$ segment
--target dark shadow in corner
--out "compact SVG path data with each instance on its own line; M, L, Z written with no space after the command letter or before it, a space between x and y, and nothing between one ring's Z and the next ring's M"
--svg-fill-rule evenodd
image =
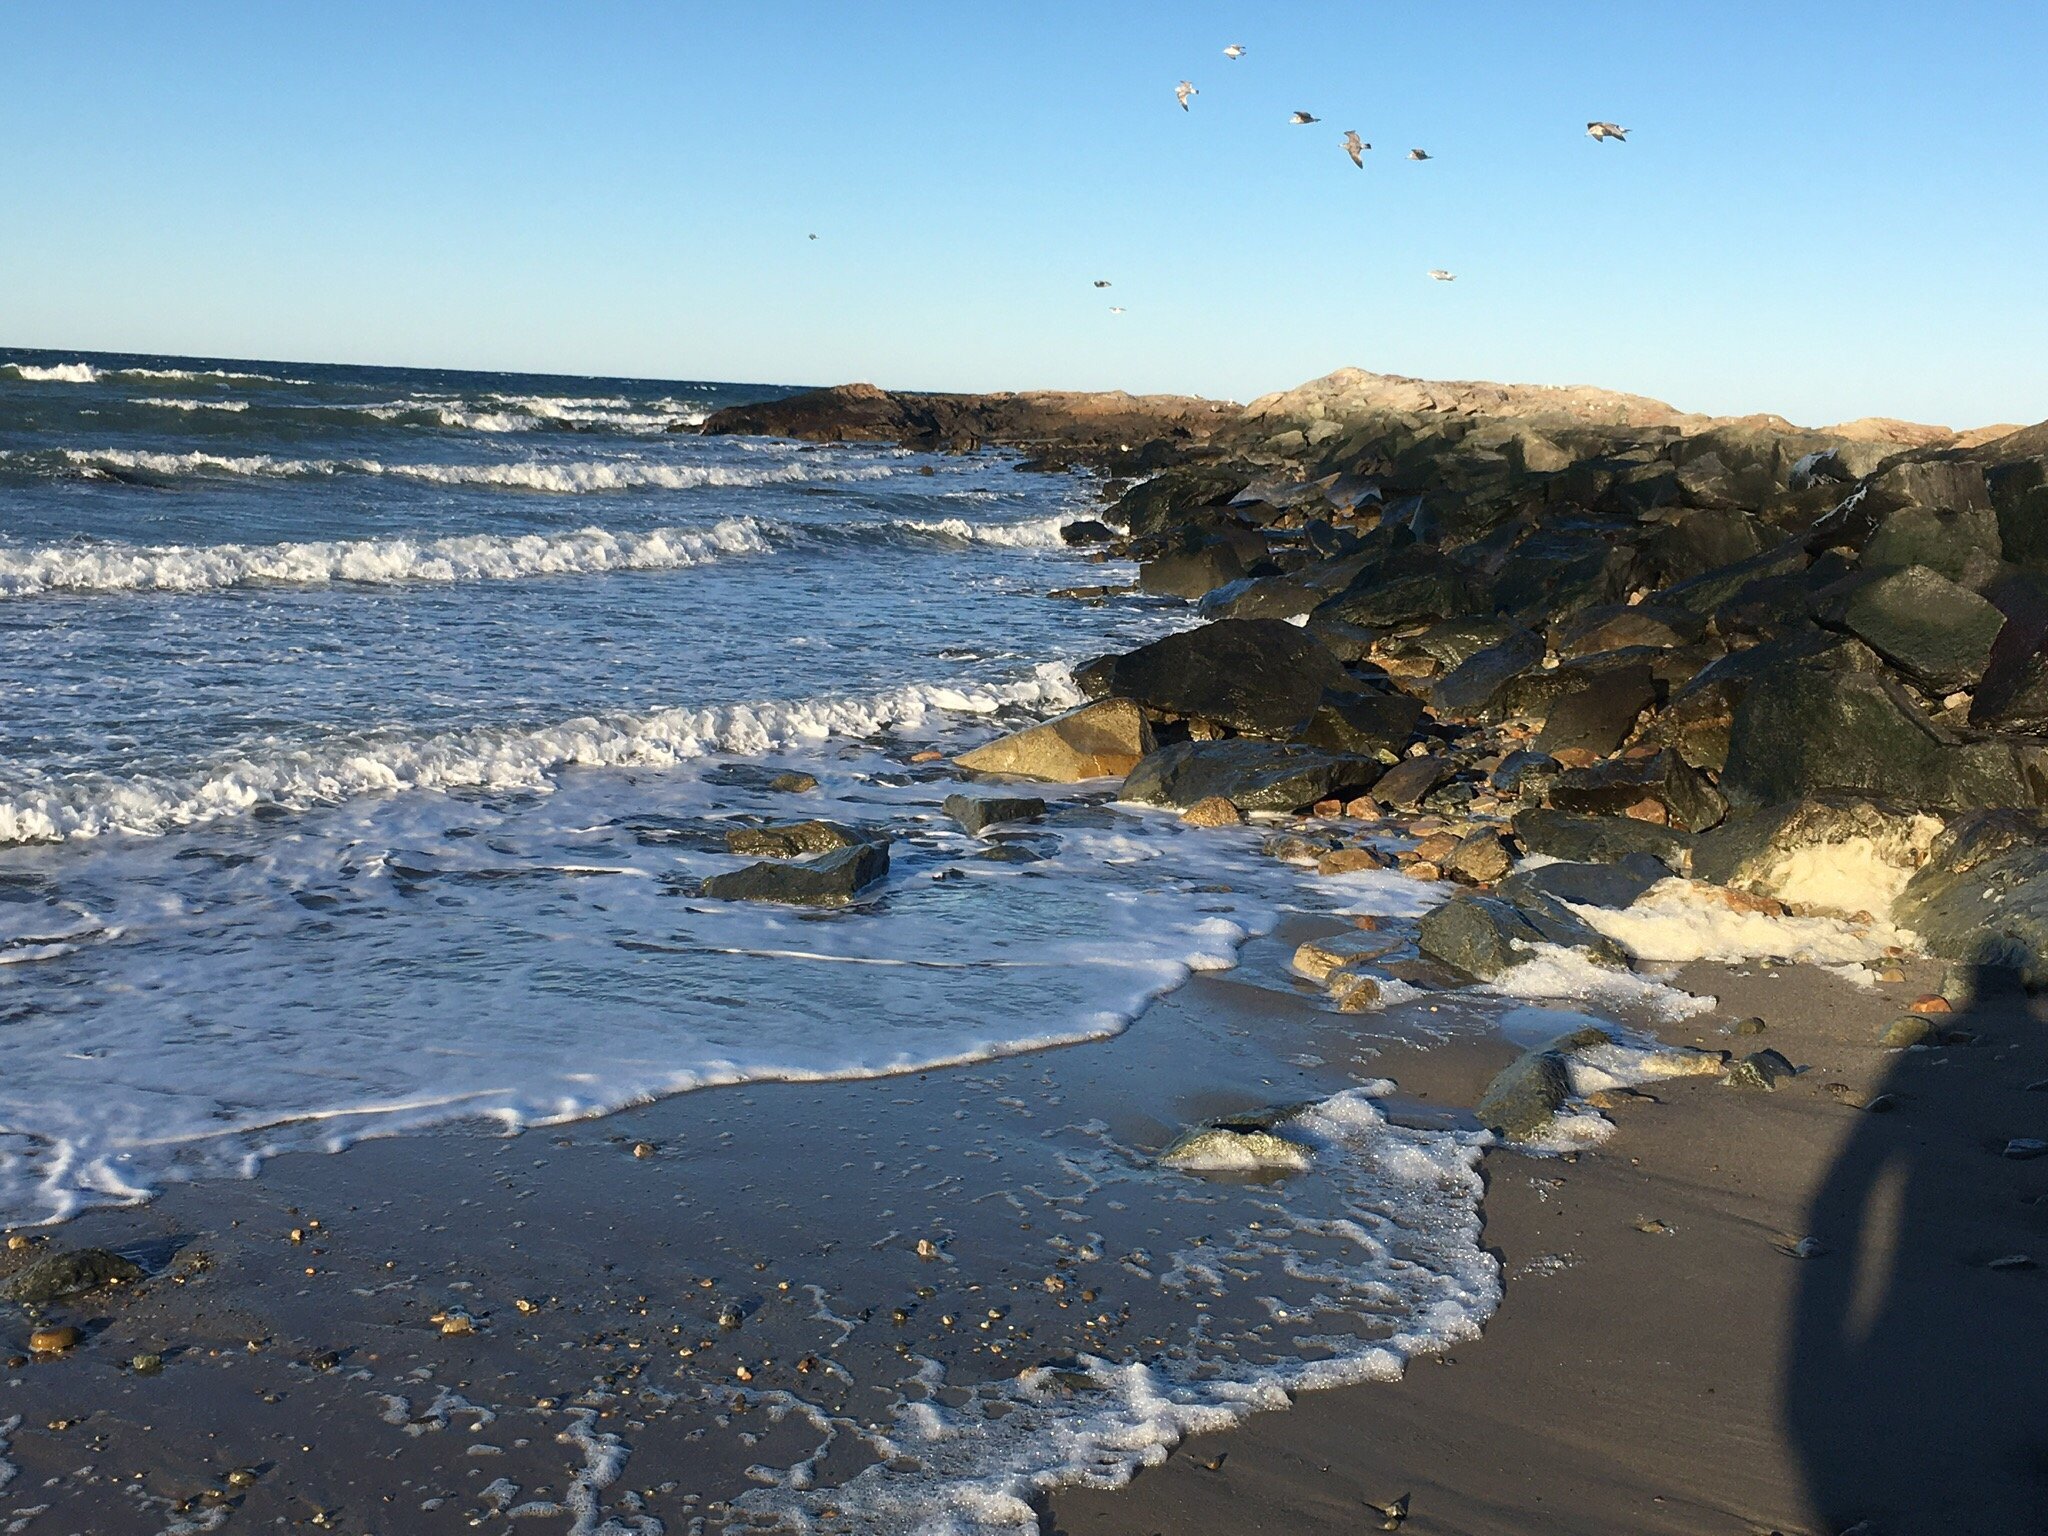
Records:
M1880 1087L1897 1105L1865 1110L1810 1209L1807 1232L1829 1250L1803 1261L1786 1366L1785 1419L1825 1536L1866 1524L1872 1536L1950 1536L2048 1532L2048 1157L2007 1156L2014 1138L2048 1139L2048 1090L2027 1091L2048 1077L2048 1009L2021 993L2009 972L1978 969L1970 1007L1929 1018L1943 1043L1899 1052Z

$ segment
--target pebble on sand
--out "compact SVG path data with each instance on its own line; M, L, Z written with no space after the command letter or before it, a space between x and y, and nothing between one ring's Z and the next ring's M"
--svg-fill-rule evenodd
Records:
M71 1350L80 1342L82 1336L78 1328L68 1325L39 1328L29 1335L29 1347L35 1353L41 1355L59 1354Z
M1236 805L1223 796L1209 796L1195 802L1182 815L1183 822L1193 826L1211 828L1241 825L1244 818Z

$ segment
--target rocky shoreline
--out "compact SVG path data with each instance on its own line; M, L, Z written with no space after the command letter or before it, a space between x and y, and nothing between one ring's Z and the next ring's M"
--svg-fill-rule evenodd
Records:
M1809 430L1772 416L1711 418L1605 390L1417 381L1348 370L1248 405L1122 396L911 396L850 385L713 415L701 429L1014 449L1108 473L1110 548L1139 562L1139 591L1195 603L1199 627L1076 673L1091 705L962 759L976 773L1057 780L1126 772L1123 798L1202 814L1280 812L1313 817L1329 853L1386 814L1422 812L1442 822L1424 866L1477 889L1453 905L1465 969L1526 951L1533 930L1561 942L1560 902L1535 879L1494 889L1517 855L1694 878L1795 915L1896 917L1945 958L2048 976L2048 424L1962 433L1882 419Z

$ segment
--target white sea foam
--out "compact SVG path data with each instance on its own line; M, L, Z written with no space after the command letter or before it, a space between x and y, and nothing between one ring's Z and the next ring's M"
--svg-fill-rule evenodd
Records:
M495 535L319 541L257 545L176 546L64 545L0 551L0 599L52 593L191 592L254 585L384 584L502 580L551 575L682 569L710 563L726 556L764 553L771 545L752 519L728 519L706 528L615 533L593 526L565 534Z
M53 365L12 364L0 364L0 375L9 376L24 382L56 382L82 384L95 383L101 376L100 371L89 364L78 362Z
M1061 529L1077 519L1071 515L1055 515L1013 523L974 523L958 518L928 520L904 519L893 526L967 542L1014 548L1065 548Z
M463 788L546 790L564 767L669 766L716 752L759 754L799 744L918 728L936 716L988 714L1011 704L1066 708L1082 700L1063 664L1043 664L1030 679L998 684L910 684L876 693L574 718L550 726L351 738L241 758L178 777L146 776L124 779L69 778L0 799L0 844L90 838L116 832L151 834L239 814L263 804L314 805L400 791Z
M196 451L177 453L109 448L96 450L64 449L66 460L82 467L132 470L167 476L207 474L286 479L354 474L395 477L437 484L486 486L564 494L583 494L649 489L683 489L882 479L894 472L885 466L792 463L765 468L737 469L705 464L662 464L639 459L577 460L528 459L494 463L392 463L368 459L298 459L263 454L223 455ZM16 451L4 457L19 462L26 456Z
M10 376L24 382L52 382L90 384L113 378L183 381L213 380L299 384L305 381L264 374L217 369L206 370L166 369L145 367L103 368L79 361L49 365L10 363L0 364L0 377Z
M246 412L249 408L248 401L161 397L145 397L134 399L132 403L145 406L188 411L211 410L232 413Z
M1583 951L1550 944L1533 945L1530 957L1505 971L1481 988L1496 994L1530 1000L1571 1000L1642 1015L1673 1023L1712 1010L1716 999L1698 996L1634 972L1594 963Z
M1913 937L1880 920L1868 923L1828 917L1791 917L1731 908L1718 888L1675 878L1658 882L1624 910L1574 905L1572 910L1597 931L1623 945L1639 961L1675 964L1704 960L1732 963L1761 956L1820 965L1847 965L1882 957L1888 947L1910 945Z
M1155 1360L1117 1363L1084 1355L1068 1367L1028 1368L1016 1379L951 1391L936 1363L925 1363L921 1398L899 1407L894 1425L864 1435L879 1461L839 1487L813 1487L808 1461L771 1487L743 1493L735 1508L799 1533L856 1530L882 1536L1022 1536L1039 1531L1036 1511L1046 1493L1064 1486L1116 1487L1158 1462L1187 1435L1229 1429L1257 1412L1287 1408L1296 1392L1399 1378L1408 1359L1474 1337L1501 1297L1498 1267L1480 1246L1478 1159L1487 1138L1394 1126L1374 1102L1386 1085L1374 1084L1327 1099L1296 1122L1325 1145L1312 1173L1294 1175L1250 1229L1216 1231L1199 1249L1176 1254L1168 1273L1219 1298L1236 1286L1263 1291L1281 1272L1305 1286L1303 1300L1273 1306L1273 1337L1240 1340L1228 1357L1198 1346ZM1316 1214L1295 1214L1296 1200L1313 1205Z

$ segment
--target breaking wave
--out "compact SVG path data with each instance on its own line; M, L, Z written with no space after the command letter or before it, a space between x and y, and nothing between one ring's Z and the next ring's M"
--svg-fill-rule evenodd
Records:
M865 738L881 732L911 730L947 714L986 715L1008 706L1072 707L1083 699L1064 664L1046 662L1027 678L1007 683L910 684L873 693L581 717L535 728L484 727L427 734L405 733L337 739L294 750L257 753L177 776L77 777L18 791L0 802L0 844L64 841L118 833L151 834L237 815L266 804L304 807L399 791L466 788L547 791L556 773L566 767L661 767L717 753L761 754L836 737Z
M346 475L387 476L448 485L486 486L564 494L585 494L647 489L688 489L707 486L743 487L811 482L880 479L895 472L886 466L827 467L822 465L790 464L758 469L737 469L711 465L670 465L637 460L519 460L501 463L394 464L372 459L297 459L262 454L222 455L195 451L179 453L114 449L65 449L61 459L74 470L102 473L128 471L170 477L204 475L294 479ZM15 452L0 456L0 461L32 466L38 455Z
M91 384L110 379L189 381L210 380L291 384L302 384L306 381L265 374L240 372L222 369L196 370L141 367L103 368L80 361L48 365L17 363L0 364L0 378L11 378L24 382L53 382Z
M729 519L702 530L662 529L616 534L594 526L563 534L366 539L247 545L133 547L116 545L56 546L0 551L0 599L52 593L193 592L256 585L386 584L504 580L535 576L680 569L709 563L725 556L764 553L772 547L752 519Z

